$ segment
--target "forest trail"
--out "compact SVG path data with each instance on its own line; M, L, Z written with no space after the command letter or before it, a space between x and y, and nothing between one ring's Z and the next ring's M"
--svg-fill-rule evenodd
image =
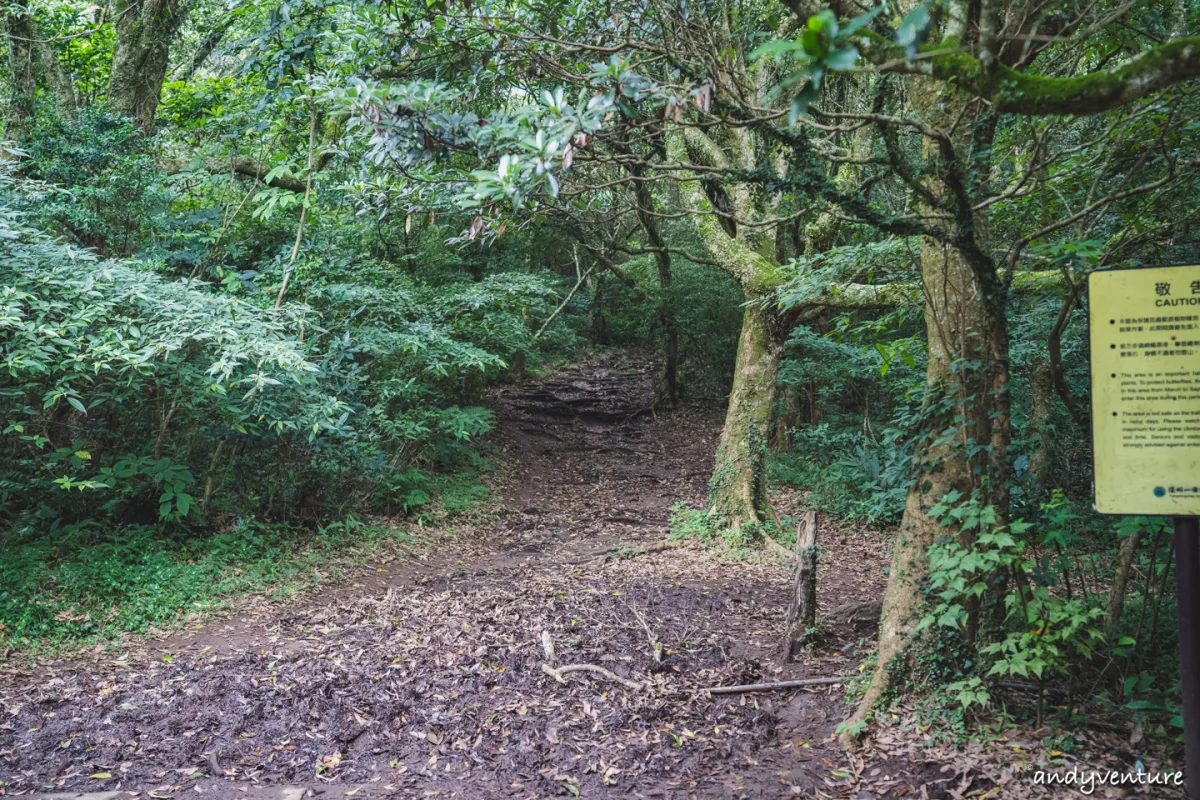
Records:
M779 564L721 558L696 547L638 554L666 537L670 504L680 500L702 501L721 423L717 409L690 407L654 413L649 407L656 367L647 361L587 362L526 385L494 388L502 469L496 487L505 510L486 524L459 527L432 547L254 619L233 619L184 636L145 642L128 652L7 671L0 695L0 779L7 794L122 790L161 798L187 790L238 798L292 786L329 796L520 798L553 796L695 798L814 796L856 797L944 796L939 787L960 782L929 753L907 744L848 757L829 739L845 710L839 687L709 697L703 688L851 672L872 642L871 631L840 623L803 661L780 668L775 662L788 580ZM826 536L821 605L877 599L882 589L882 543L864 536L834 532ZM604 667L638 689L593 673L574 672L558 683L544 671L543 630L551 635L558 663ZM657 660L652 637L664 645Z

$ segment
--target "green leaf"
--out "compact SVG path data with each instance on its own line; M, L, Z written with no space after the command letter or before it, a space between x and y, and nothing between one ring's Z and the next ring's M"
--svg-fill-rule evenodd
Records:
M800 42L805 52L814 58L820 58L825 54L826 49L818 32L810 29L805 29L801 34Z
M852 69L857 63L859 55L858 51L853 45L849 45L838 50L830 54L824 61L825 66L830 70L841 71Z
M100 772L89 775L89 778L98 780L105 779L110 779L113 777L111 773L107 772Z
M1153 710L1159 710L1163 708L1162 704L1148 700L1136 700L1130 702L1125 705L1125 708L1129 710L1144 710L1148 711Z
M909 58L915 55L916 47L922 35L930 23L930 15L925 5L920 5L904 16L897 31L897 42L906 48L906 53Z
M803 52L803 47L798 41L790 40L780 40L766 43L754 49L750 55L750 60L756 60L760 58L788 53Z
M888 6L887 4L879 4L873 9L850 20L845 26L843 32L844 37L856 32L866 26Z
M939 626L948 627L957 627L960 616L961 609L956 606L949 609L939 617L938 622Z
M82 413L86 415L87 411L84 405L78 398L72 397L67 397L67 400L70 405Z

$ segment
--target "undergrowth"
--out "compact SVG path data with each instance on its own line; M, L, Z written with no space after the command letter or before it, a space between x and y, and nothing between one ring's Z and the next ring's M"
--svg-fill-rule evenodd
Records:
M344 581L349 569L414 544L411 529L445 525L448 521L485 513L492 496L479 473L492 467L479 458L476 470L435 476L410 493L411 506L404 510L412 525L394 526L382 520L363 521L352 515L323 526L263 521L245 515L216 530L195 529L182 525L102 525L94 521L50 525L35 523L0 530L0 651L55 652L211 617L229 608L238 596L257 594L276 601L317 585Z
M50 535L26 529L0 532L0 544L6 555L0 566L0 648L44 652L172 626L191 619L203 618L227 607L232 596L256 592L279 599L318 583L341 580L347 568L383 551L414 541L404 529L362 522L352 517L315 531L242 519L228 530L203 536L182 529L171 536L149 525L106 530L87 523L63 526Z
M795 545L795 520L787 516L779 523L769 522L758 525L745 524L736 530L725 527L714 521L705 510L692 507L683 501L671 505L669 540L694 539L706 547L728 557L742 560L751 558L760 549L755 544L760 537L770 538L788 548Z

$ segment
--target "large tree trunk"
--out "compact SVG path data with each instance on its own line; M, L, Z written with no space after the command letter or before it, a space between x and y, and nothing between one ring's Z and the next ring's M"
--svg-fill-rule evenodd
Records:
M987 315L975 279L960 252L926 239L921 249L922 277L926 292L925 315L929 349L924 403L928 412L942 405L942 411L931 415L924 446L917 448L916 478L907 496L901 527L893 543L893 558L882 607L876 665L868 690L848 722L852 724L866 719L869 711L889 686L889 673L895 659L904 657L922 601L921 584L929 569L927 549L939 536L963 537L960 531L944 527L928 515L929 509L952 489L967 495L977 486L968 448L968 439L981 445L991 440L991 423L980 369L965 377L955 362L981 359L982 333L987 331ZM843 742L849 744L852 737L845 736Z
M46 83L56 100L58 114L65 118L74 117L78 104L71 76L58 61L50 44L39 31L38 41L36 45L38 62Z
M768 314L757 302L750 302L745 308L739 341L734 378L725 421L711 481L709 515L728 529L738 530L747 525L755 526L770 518L771 512L767 497L765 469L766 448L773 407L781 347L772 330Z
M112 64L109 88L109 103L115 111L134 118L139 126L147 133L153 133L154 119L167 69L170 46L186 14L179 0L117 0L115 20L117 39Z
M746 300L732 388L725 422L710 484L709 518L737 535L747 533L754 537L760 524L774 517L767 498L766 453L773 408L783 332L766 306L780 278L774 250L775 238L773 228L766 232L743 225L741 230L723 217L706 214L694 218L698 237L718 267L739 282ZM754 144L745 130L730 131L730 154L700 130L689 128L682 135L667 138L669 159L684 164L689 149L695 150L701 163L724 168L736 163L748 170L755 166ZM739 220L752 220L763 215L747 186L734 185L725 195ZM697 180L680 181L681 199L687 208L713 210L712 203Z
M13 80L11 100L3 135L4 139L16 142L27 134L33 114L37 88L35 61L35 51L33 44L35 27L32 14L27 12L19 13L15 10L6 10L4 14L4 32L9 41L9 70Z

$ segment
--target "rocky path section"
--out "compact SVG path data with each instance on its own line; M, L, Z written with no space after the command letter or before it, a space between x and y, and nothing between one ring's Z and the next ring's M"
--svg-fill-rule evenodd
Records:
M841 752L828 740L842 714L839 687L710 697L705 687L794 678L847 669L856 656L853 630L804 663L778 668L773 661L787 581L777 564L723 561L698 549L677 549L626 558L596 558L602 554L634 554L664 539L671 502L702 499L721 419L714 408L651 412L653 364L590 362L531 385L494 391L504 468L496 486L506 511L486 525L463 527L421 556L366 574L354 587L331 590L251 622L234 621L122 654L6 672L0 690L0 777L2 793L108 791L162 798L186 791L232 797L288 785L310 795L492 798L581 797L741 798L860 795L939 796L940 775L913 754L877 757L871 765ZM592 669L553 673L568 664Z
M682 501L703 502L720 428L719 410L686 408L657 413L649 407L657 372L653 362L627 361L615 363L591 362L555 374L537 385L500 387L493 395L500 412L497 437L506 453L507 470L501 494L506 505L536 529L551 529L594 549L615 539L662 538L668 528L670 504Z

